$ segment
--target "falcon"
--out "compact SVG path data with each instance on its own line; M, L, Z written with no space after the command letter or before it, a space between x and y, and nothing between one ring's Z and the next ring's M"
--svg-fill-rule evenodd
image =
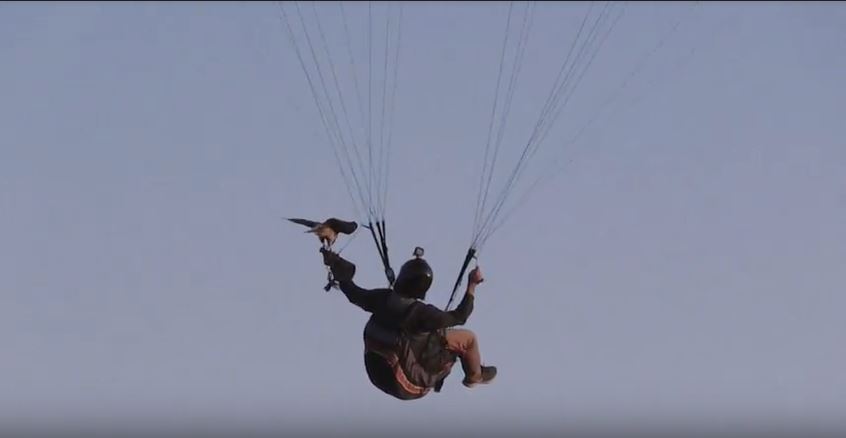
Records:
M290 221L310 228L305 233L312 233L316 235L325 248L330 249L335 242L339 234L345 234L349 235L355 232L358 227L356 222L345 221L335 218L328 219L323 222L318 222L310 220L297 218L287 218Z

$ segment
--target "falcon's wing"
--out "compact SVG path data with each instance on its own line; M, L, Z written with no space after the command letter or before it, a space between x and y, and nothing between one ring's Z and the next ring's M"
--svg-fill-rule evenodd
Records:
M309 220L296 218L288 218L289 221L311 228L313 228L318 225L321 223Z

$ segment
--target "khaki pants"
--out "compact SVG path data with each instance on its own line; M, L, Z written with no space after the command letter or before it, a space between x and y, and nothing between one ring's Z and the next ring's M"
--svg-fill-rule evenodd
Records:
M471 382L477 382L482 380L480 353L476 336L472 331L465 329L447 329L446 333L447 349L459 356L465 376L465 380Z

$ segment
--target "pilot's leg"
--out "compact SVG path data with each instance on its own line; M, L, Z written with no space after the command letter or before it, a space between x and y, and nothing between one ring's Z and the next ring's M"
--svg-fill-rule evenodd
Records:
M465 376L465 380L472 381L478 381L482 379L482 373L480 353L476 335L472 331L465 329L447 329L446 333L447 349L459 356Z

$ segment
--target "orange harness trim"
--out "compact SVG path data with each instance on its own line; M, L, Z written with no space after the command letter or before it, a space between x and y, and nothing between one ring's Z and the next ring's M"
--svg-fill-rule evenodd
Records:
M365 339L365 351L371 351L376 353L380 356L385 359L393 371L396 382L401 386L403 390L410 394L417 396L422 396L427 394L430 390L430 388L421 387L409 381L405 373L399 363L399 359L396 353L382 344L378 342L369 339Z

